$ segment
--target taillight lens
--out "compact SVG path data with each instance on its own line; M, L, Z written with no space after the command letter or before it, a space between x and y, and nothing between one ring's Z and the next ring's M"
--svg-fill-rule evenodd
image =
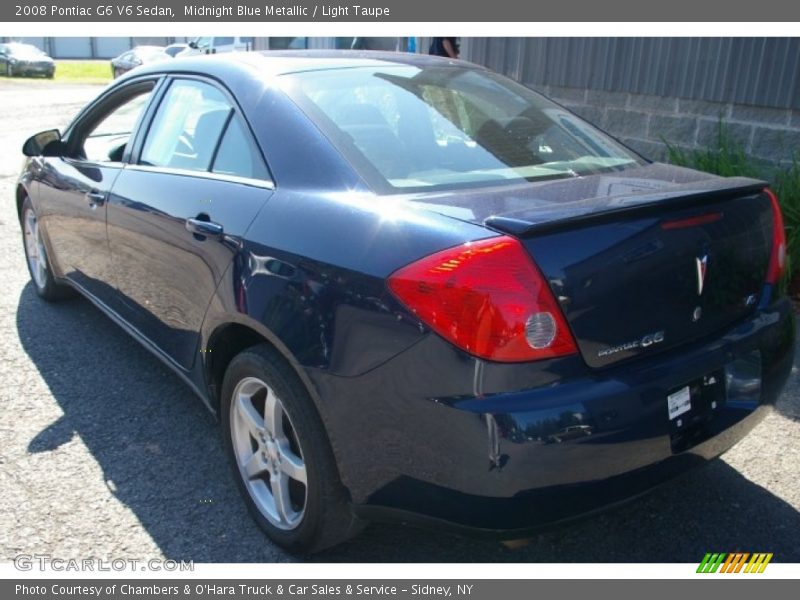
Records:
M773 236L772 249L767 274L766 282L774 285L778 283L785 272L786 264L787 243L786 238L783 217L777 197L769 188L764 190L770 199L772 207L773 217Z
M562 313L546 281L520 243L514 238L501 236L465 244L433 254L398 270L388 278L389 287L399 300L432 329L459 348L484 359L503 362L524 362L577 353L575 342Z

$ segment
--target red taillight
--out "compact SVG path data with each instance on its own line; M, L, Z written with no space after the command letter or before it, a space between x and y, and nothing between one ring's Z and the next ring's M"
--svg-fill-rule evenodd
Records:
M786 267L786 259L787 245L783 217L777 197L769 188L764 190L770 199L772 207L773 217L773 234L772 249L767 273L766 282L773 285L777 284L783 275Z
M426 324L450 342L472 354L489 360L505 362L522 362L573 354L578 350L562 313L546 281L520 243L512 237L501 236L465 244L436 253L400 269L390 276L388 282L391 291Z

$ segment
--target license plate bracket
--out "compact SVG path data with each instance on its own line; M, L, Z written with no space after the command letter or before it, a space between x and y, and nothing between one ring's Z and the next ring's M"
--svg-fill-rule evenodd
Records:
M667 414L672 432L679 432L709 422L724 406L726 401L725 384L725 371L720 369L691 381L689 383L671 390L667 396Z

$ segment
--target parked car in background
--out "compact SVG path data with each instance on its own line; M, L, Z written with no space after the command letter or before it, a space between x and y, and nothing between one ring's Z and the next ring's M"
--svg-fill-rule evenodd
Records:
M795 330L793 306L785 293L786 239L778 200L761 180L722 177L647 160L547 98L498 74L468 63L414 54L328 51L235 53L150 64L105 89L61 134L53 129L30 137L15 197L33 289L47 301L78 290L174 370L221 420L224 446L237 484L255 520L276 543L295 552L317 551L355 535L367 520L384 519L470 529L511 537L619 503L721 455L769 413L792 369Z
M29 44L11 42L0 44L0 71L10 77L24 75L43 75L49 78L54 77L55 69L55 63L53 59L37 47Z
M189 47L188 43L174 43L169 45L164 48L164 53L172 57L174 57Z
M110 61L114 79L129 71L141 65L167 60L171 57L164 52L165 48L161 46L138 46L130 50L124 52Z
M212 37L197 37L188 43L188 47L177 55L181 57L204 54L211 54L224 53L238 51L248 51L253 49L254 37L222 36Z

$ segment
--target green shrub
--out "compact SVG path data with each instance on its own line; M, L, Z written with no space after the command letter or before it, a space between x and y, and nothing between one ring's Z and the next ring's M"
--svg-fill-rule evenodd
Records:
M787 237L788 271L789 278L800 275L800 154L795 153L790 167L782 167L760 161L747 155L743 147L732 138L724 121L720 120L717 137L714 144L706 148L686 150L663 139L666 145L668 161L673 164L701 170L722 176L744 176L764 179L771 182L772 187L779 199L783 214Z

